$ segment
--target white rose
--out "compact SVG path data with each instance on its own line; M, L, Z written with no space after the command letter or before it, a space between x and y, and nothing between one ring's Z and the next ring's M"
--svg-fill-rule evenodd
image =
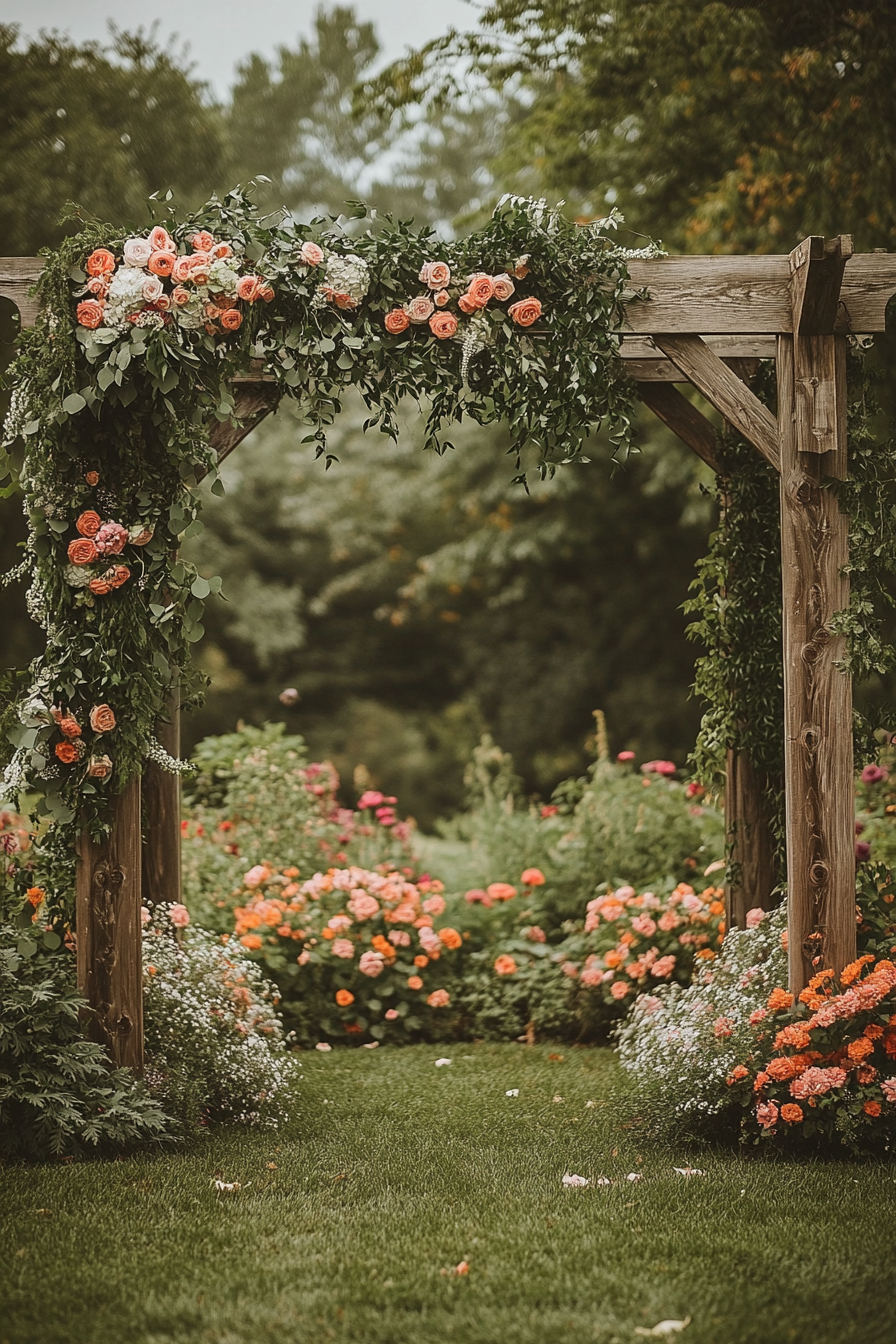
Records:
M123 250L124 261L126 265L137 267L144 267L148 262L153 250L148 238L131 238L125 242Z
M153 303L161 297L164 291L161 279L155 275L148 275L142 286L142 297L148 303Z

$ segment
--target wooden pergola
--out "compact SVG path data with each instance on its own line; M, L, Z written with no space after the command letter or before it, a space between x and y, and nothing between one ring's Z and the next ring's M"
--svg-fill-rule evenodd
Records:
M717 473L714 426L674 385L689 382L780 474L787 858L790 988L798 993L820 966L839 970L856 956L852 680L841 668L845 641L831 630L831 618L848 604L848 520L825 481L846 476L846 336L884 332L887 303L896 291L896 254L854 254L849 235L830 240L808 236L790 255L668 257L630 263L632 286L649 292L649 301L628 304L621 353L646 405ZM181 880L179 779L151 764L115 798L110 838L99 845L82 836L77 884L78 979L113 1059L139 1070L143 1060L140 905L180 898ZM773 873L759 785L749 760L729 752L726 794L726 828L740 878L729 890L729 924L742 924L747 908L769 904ZM222 461L276 405L275 384L260 371L236 381L234 421L212 426L211 441ZM34 323L38 308L29 293L41 270L39 258L0 259L0 293L18 307L23 325ZM776 360L779 412L776 419L745 382L761 358ZM174 756L179 752L179 708L173 701L158 738Z

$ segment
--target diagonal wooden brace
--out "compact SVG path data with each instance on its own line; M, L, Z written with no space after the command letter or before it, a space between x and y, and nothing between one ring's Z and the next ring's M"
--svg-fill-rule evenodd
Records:
M654 342L708 401L746 438L753 444L771 465L780 470L777 424L773 415L755 395L700 337L695 335L654 335Z
M660 382L639 383L639 395L644 404L718 475L723 473L716 455L716 437L713 425L672 383Z

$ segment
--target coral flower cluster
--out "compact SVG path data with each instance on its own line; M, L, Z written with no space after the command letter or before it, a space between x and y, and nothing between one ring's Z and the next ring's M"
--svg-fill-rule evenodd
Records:
M133 236L124 243L120 258L108 248L96 248L86 260L87 281L75 313L79 326L88 330L125 331L129 326L159 328L174 324L188 330L204 330L213 336L237 331L243 323L245 307L260 301L271 302L275 290L260 276L248 270L234 243L216 240L207 230L198 230L188 239L189 251L180 251L178 243L165 228L158 226L146 236Z
M58 730L61 739L54 744L54 754L57 761L64 765L74 765L83 760L87 760L86 775L91 779L105 780L112 774L113 760L103 749L105 743L101 739L117 727L116 715L107 703L94 706L89 712L88 723L91 736L91 744L89 748L83 736L84 729L72 712L53 707L49 712Z
M331 868L299 883L296 868L278 870L260 863L244 874L243 889L247 897L235 909L235 935L250 954L269 959L274 949L288 957L300 993L303 982L323 990L332 1007L318 1024L324 1033L335 1037L368 1034L374 1039L414 1031L421 1005L434 1009L448 1007L451 995L441 982L448 972L441 959L463 947L464 935L452 926L438 923L446 908L442 882L426 877L410 881L410 871L370 870L357 867Z
M82 511L75 521L77 536L67 544L68 565L65 572L67 583L75 589L85 589L94 597L103 596L123 586L131 577L129 565L109 562L121 556L127 544L139 547L146 545L153 537L153 529L141 523L129 528L116 521L104 521L94 509Z
M432 335L443 341L458 334L459 320L449 307L454 303L460 314L469 317L484 311L490 303L506 304L516 294L516 284L528 274L528 257L521 257L504 272L494 275L476 271L460 283L454 280L449 264L440 260L424 262L418 277L425 291L389 311L384 318L384 325L389 335L400 335L412 327L427 326ZM507 314L515 324L524 328L532 325L542 314L542 302L536 297L519 298L507 308Z

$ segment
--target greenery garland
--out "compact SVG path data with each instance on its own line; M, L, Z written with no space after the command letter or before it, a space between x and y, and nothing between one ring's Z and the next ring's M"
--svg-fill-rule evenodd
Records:
M2 797L37 794L36 818L54 823L42 848L61 899L67 899L76 838L83 826L98 838L109 828L109 801L151 758L167 769L180 770L154 740L154 728L175 678L187 705L202 693L201 681L190 668L190 645L201 638L203 601L221 586L176 557L179 541L200 528L198 486L206 478L221 493L207 429L234 413L231 380L257 360L276 381L276 392L300 402L317 453L327 455L326 433L346 388L357 388L372 413L368 423L395 438L397 405L403 396L430 399L426 445L444 451L444 430L467 415L480 423L507 419L519 470L523 448L534 446L542 473L576 457L586 436L606 421L617 450L628 445L634 392L616 355L623 305L630 297L626 260L658 251L626 252L607 236L614 219L580 229L540 202L505 199L483 232L450 244L389 218L355 237L323 218L309 225L260 219L245 191L237 190L180 223L173 212L145 238L93 223L49 255L38 287L42 316L23 340L8 380L13 392L5 446L25 446L19 479L31 526L18 576L29 580L28 608L47 634L47 651L32 664L30 684L10 708L5 726L13 751L5 772Z

